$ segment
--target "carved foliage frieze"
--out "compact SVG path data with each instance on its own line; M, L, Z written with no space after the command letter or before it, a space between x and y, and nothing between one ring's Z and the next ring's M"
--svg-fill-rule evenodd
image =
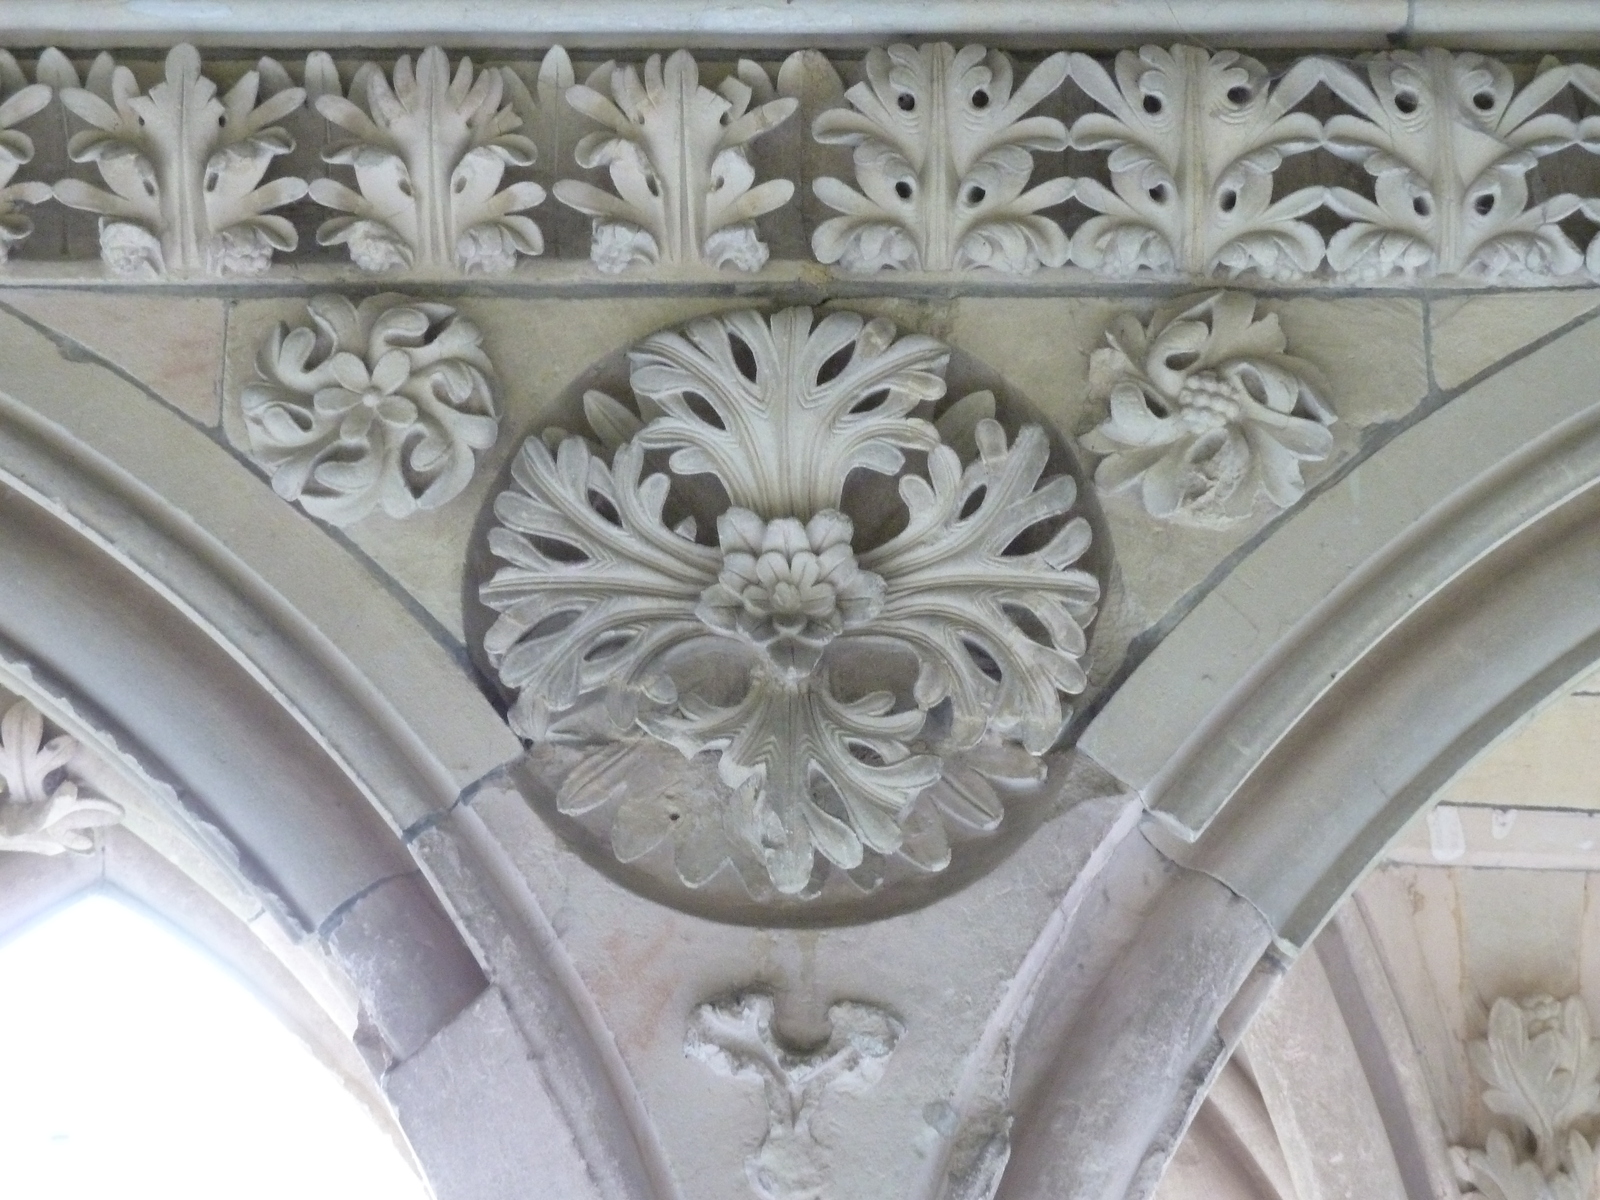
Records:
M1498 998L1491 1008L1487 1038L1468 1047L1472 1064L1484 1085L1484 1106L1510 1126L1491 1130L1483 1149L1455 1148L1451 1157L1467 1194L1491 1200L1589 1200L1596 1185L1595 1145L1584 1132L1600 1114L1600 1040L1594 1039L1583 1000L1574 996L1560 1002L1546 995L1520 999Z
M703 267L756 271L768 264L770 239L793 254L808 230L815 258L844 271L979 269L1018 274L1070 265L1095 275L1373 282L1458 277L1527 283L1600 270L1600 188L1590 156L1600 152L1600 68L1582 62L1513 66L1474 52L1393 50L1344 61L1313 55L1272 67L1237 51L1149 45L1104 59L1081 53L1048 53L1026 67L985 46L934 43L870 48L848 90L820 51L792 53L773 79L757 61L699 62L684 49L635 64L602 63L579 82L567 52L480 67L436 48L342 71L329 54L313 51L295 71L267 57L219 89L191 45L174 46L152 87L147 66L98 57L83 76L58 50L41 51L31 85L13 59L0 60L0 250L10 250L29 229L17 206L50 198L100 215L102 256L114 274L257 274L300 245L295 221L369 270L417 274L505 273L546 248L532 211L552 188L560 203L593 219L588 254L600 272ZM334 215L309 225L305 194ZM1574 148L1545 176L1539 161ZM45 153L34 153L43 123L51 128ZM31 120L54 101L60 116ZM1080 110L1068 130L1061 105Z
M378 510L396 519L440 506L458 495L471 479L478 454L493 445L499 429L493 370L477 327L449 305L386 294L354 304L340 295L318 296L307 304L310 326L277 326L262 344L256 360L260 381L243 388L240 399L249 455L269 473L275 492L328 522L344 526Z
M93 830L120 822L124 815L120 804L80 793L79 784L69 776L69 766L78 748L76 741L63 733L47 739L44 720L39 711L26 701L15 701L0 718L0 852L25 852L46 855L89 852L95 848Z
M480 589L483 601L500 614L483 643L490 663L516 696L510 722L530 743L592 746L567 776L557 803L568 814L610 811L610 846L626 862L671 839L679 881L697 887L730 860L755 894L812 895L830 864L868 886L888 856L936 873L951 860L947 825L991 831L1003 814L994 784L1031 782L1069 715L1062 697L1083 690L1086 634L1101 589L1078 564L1091 543L1071 476L1044 477L1050 444L1036 425L1009 435L994 418L994 396L978 392L949 408L937 424L922 416L942 395L949 348L925 335L899 336L887 320L795 309L711 317L648 338L630 352L633 406L596 391L586 396L587 417L599 443L575 435L528 439L513 464L512 487L497 499L489 549L506 563ZM965 462L951 440L975 450Z
M1335 444L1328 428L1336 419L1315 366L1286 352L1286 341L1275 314L1256 316L1256 300L1243 292L1218 292L1159 310L1147 325L1128 313L1113 320L1105 346L1091 360L1092 386L1106 397L1108 417L1080 440L1085 449L1104 456L1095 471L1096 486L1106 493L1134 492L1150 516L1195 525L1223 527L1248 518L1261 505L1286 509L1305 494L1301 465L1327 460Z
M878 1081L905 1029L901 1021L887 1010L869 1003L842 1001L829 1007L830 1035L825 1045L811 1051L786 1044L773 1029L774 1003L771 994L755 991L701 1005L695 1010L685 1042L685 1054L730 1078L760 1081L767 1110L768 1128L755 1152L744 1165L753 1192L763 1200L807 1200L827 1193L827 1152L816 1136L814 1123L819 1109L830 1095L860 1093Z

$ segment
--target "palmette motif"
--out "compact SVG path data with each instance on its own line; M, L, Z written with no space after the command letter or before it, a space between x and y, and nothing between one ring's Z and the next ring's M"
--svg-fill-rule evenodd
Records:
M475 453L493 446L499 427L492 386L493 372L476 327L450 306L387 294L367 299L358 307L336 294L313 298L306 307L312 327L279 325L263 343L257 361L261 381L243 388L240 401L251 457L269 472L275 492L332 524L347 525L379 509L396 519L441 506L465 489L475 466Z
M569 813L591 812L628 794L611 827L612 847L624 862L640 858L671 837L682 882L697 887L729 859L744 874L751 863L781 895L802 895L814 882L818 856L871 887L884 856L899 855L930 872L949 863L945 821L985 832L1001 820L992 782L1033 780L1068 716L1061 697L1084 689L1085 632L1100 591L1094 576L1074 567L1091 542L1069 476L1041 480L1050 451L1042 430L1028 425L1009 441L984 393L952 408L944 428L965 427L979 452L965 467L937 426L912 414L942 396L948 348L920 334L897 338L889 321L796 309L708 318L646 339L629 354L638 413L600 392L585 398L589 422L611 456L579 437L526 441L513 467L513 487L498 498L489 549L507 563L480 591L499 614L484 647L501 680L517 693L510 722L530 742L593 743L598 749L564 783L557 805ZM858 534L845 481L856 473L896 478L905 527L869 541ZM681 481L713 475L728 499L708 546L675 490ZM718 786L689 789L683 782L710 761ZM646 455L664 452L670 473L646 473ZM676 780L657 746L680 752ZM925 459L925 474L907 469L911 452Z
M553 189L559 201L594 218L591 259L600 270L615 274L637 265L699 263L754 272L767 263L768 249L757 235L754 219L787 203L795 190L791 180L779 179L757 184L746 146L787 119L799 105L795 98L771 98L772 84L762 68L746 59L714 90L700 85L697 65L688 51L679 50L664 60L656 54L646 60L642 81L636 68L608 63L565 93L570 106L602 127L580 139L573 154L581 167L606 169L615 195L578 180L560 180Z
M1357 280L1438 275L1525 278L1567 274L1579 268L1583 257L1558 223L1581 207L1578 196L1560 195L1532 204L1526 177L1539 158L1572 145L1579 133L1571 119L1542 110L1572 81L1572 71L1547 59L1531 82L1517 93L1509 68L1482 55L1431 48L1421 52L1397 51L1372 56L1365 64L1367 81L1345 65L1325 63L1327 84L1357 112L1335 116L1327 123L1326 146L1334 153L1362 164L1375 181L1372 200L1345 188L1328 189L1328 206L1352 222L1333 235L1328 246L1328 262L1338 276Z
M16 701L0 719L0 852L26 852L50 856L66 853L89 853L95 846L92 830L119 823L124 815L121 806L109 800L81 795L77 785L64 771L77 750L75 739L63 734L46 741L43 716L26 701Z
M1592 1036L1587 1011L1578 996L1559 1002L1546 995L1516 1001L1502 997L1491 1008L1487 1038L1468 1047L1473 1066L1485 1086L1484 1107L1511 1123L1512 1133L1498 1127L1489 1133L1484 1149L1454 1148L1452 1155L1456 1171L1469 1196L1481 1196L1488 1200L1591 1200L1597 1183L1595 1147L1580 1129L1600 1116L1600 1042Z
M1300 464L1327 460L1334 447L1328 426L1336 420L1314 367L1289 354L1275 314L1255 319L1255 299L1244 293L1220 292L1159 311L1147 327L1126 313L1115 320L1107 334L1108 348L1095 351L1091 371L1108 396L1109 417L1080 440L1085 449L1106 456L1095 471L1096 486L1108 494L1136 489L1146 510L1156 518L1221 528L1249 517L1261 499L1280 509L1292 505L1305 493Z
M201 59L194 47L180 43L166 56L164 80L142 95L132 72L103 56L89 72L86 87L65 87L60 94L65 107L91 127L73 135L68 148L74 162L95 162L109 192L77 179L62 180L54 188L55 197L66 205L100 214L101 251L107 267L115 274L157 276L171 273L258 274L269 268L274 251L294 250L299 239L290 221L269 211L300 198L308 191L304 179L283 176L258 187L273 158L291 151L294 141L277 123L302 105L305 93L300 87L284 88L257 105L260 72L249 71L219 100L216 85L201 74Z
M883 269L940 270L985 267L1015 274L1064 264L1069 242L1057 222L1038 213L1073 196L1074 180L1059 178L1025 191L1033 166L1032 151L1059 151L1067 145L1066 128L1055 118L1025 115L1060 86L1067 74L1066 54L1048 57L1013 91L1013 67L1005 53L940 43L917 47L898 45L870 51L865 61L866 79L844 93L852 108L829 109L817 118L812 131L819 142L853 146L858 191L829 176L814 181L815 195L842 215L823 222L814 233L813 248L819 260L857 270Z
M19 168L33 158L34 146L31 138L12 127L43 109L51 101L52 89L44 83L27 84L15 60L8 52L0 50L0 264L5 262L13 245L31 235L33 224L18 208L23 204L39 204L49 199L53 193L49 185L41 182L10 182Z
M1077 150L1109 150L1110 190L1091 178L1078 181L1076 198L1097 213L1077 228L1071 245L1075 263L1107 275L1131 275L1142 270L1173 274L1238 276L1250 271L1272 280L1295 280L1316 270L1323 257L1323 238L1302 218L1323 204L1324 188L1310 186L1273 200L1274 174L1285 157L1315 149L1322 141L1321 124L1311 115L1291 111L1322 79L1317 60L1301 61L1273 86L1261 62L1231 51L1212 53L1192 46L1149 47L1117 54L1114 79L1095 60L1081 53L1071 55L1071 76L1106 112L1085 115L1075 122L1070 139Z

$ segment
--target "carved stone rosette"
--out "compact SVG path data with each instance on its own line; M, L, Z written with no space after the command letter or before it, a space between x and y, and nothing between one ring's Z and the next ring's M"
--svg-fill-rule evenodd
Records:
M584 404L596 441L558 433L522 445L487 545L504 564L480 591L498 615L483 645L502 682L515 692L512 728L564 764L557 805L565 814L608 823L610 848L625 863L670 847L679 884L699 888L730 863L755 898L814 896L836 868L866 891L878 886L889 858L933 874L951 862L951 829L992 832L1005 812L995 787L1036 781L1069 713L1062 698L1086 687L1082 660L1101 585L1077 564L1091 544L1071 476L1043 478L1051 445L1037 425L1006 435L989 392L974 393L929 421L945 390L946 345L852 313L793 310L711 317L648 338L629 352L633 407L591 390Z
M68 775L69 765L79 746L65 733L46 740L45 722L39 711L26 701L15 701L0 718L0 852L23 852L51 856L67 853L83 854L95 849L93 830L121 822L124 814L120 805L108 800L80 794L78 783Z

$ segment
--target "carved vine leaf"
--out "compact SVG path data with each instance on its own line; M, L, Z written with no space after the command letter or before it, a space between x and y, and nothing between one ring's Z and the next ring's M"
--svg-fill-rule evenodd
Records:
M1349 68L1331 61L1324 65L1328 85L1357 112L1335 116L1327 123L1327 147L1337 155L1361 163L1375 180L1372 199L1340 187L1328 191L1329 207L1352 222L1329 240L1328 261L1337 275L1356 280L1453 274L1487 278L1551 276L1576 271L1583 257L1557 223L1579 208L1579 198L1565 194L1531 205L1526 177L1538 158L1570 146L1578 135L1574 123L1559 114L1541 111L1572 81L1571 71L1546 59L1535 78L1518 93L1508 67L1481 55L1430 48L1421 52L1397 51L1375 55L1366 62L1366 82Z
M897 853L923 871L941 871L951 859L947 827L987 833L1004 815L997 789L1033 783L1066 715L1060 695L1083 689L1082 657L1099 584L1073 565L1089 546L1088 524L1070 516L1076 488L1069 478L1041 481L1049 450L1040 430L1026 426L1009 447L987 393L954 404L937 427L910 414L941 395L948 348L926 336L897 337L889 321L795 309L774 314L734 313L647 338L629 354L638 412L596 391L585 397L589 423L613 457L609 465L583 438L565 437L555 454L535 438L522 447L489 547L508 563L480 591L499 616L484 645L503 682L518 692L511 723L529 741L607 746L572 773L557 802L565 812L593 812L620 799L627 766L648 776L612 814L612 846L623 861L637 861L670 839L680 879L703 885L725 861L756 863L780 894L814 895L818 854L868 890L881 883L883 858ZM899 477L907 526L878 548L859 554L846 478ZM693 510L694 476L714 476L723 497L713 547L696 542L693 517L667 528L669 492ZM640 732L683 753L682 779L715 762L717 787L655 779L661 762L638 743ZM671 474L643 475L646 454L664 452ZM907 473L907 450L925 454L927 477ZM942 435L978 454L967 468Z
M1460 1181L1488 1200L1589 1200L1597 1183L1594 1148L1576 1127L1600 1115L1600 1042L1592 1036L1586 1008L1577 996L1559 1002L1545 995L1518 1000L1498 998L1491 1008L1487 1038L1468 1047L1470 1059L1485 1086L1483 1100L1488 1110L1513 1122L1512 1136L1502 1129L1491 1130L1483 1150L1456 1148L1452 1153ZM1533 1157L1525 1158L1525 1147L1531 1140Z
M313 182L310 193L317 203L350 215L329 219L317 231L320 244L347 244L353 261L366 271L405 270L510 272L520 255L539 255L543 249L542 233L532 219L519 214L544 200L544 188L528 180L501 186L507 165L528 166L537 153L532 139L514 132L523 122L506 96L505 75L496 68L474 75L471 59L462 58L452 77L448 58L440 47L429 47L413 62L404 55L395 64L392 83L378 70L360 72L351 89L360 99L346 99L333 90L316 97L317 112L354 137L325 151L325 160L353 168L357 190L327 178Z
M447 305L384 294L355 306L342 296L326 295L308 302L311 327L279 325L264 342L256 360L262 381L244 388L241 401L250 455L271 474L274 491L334 525L348 525L379 508L394 519L439 507L464 490L475 468L474 452L489 449L497 437L498 416L492 388L493 370L476 327Z
M1096 352L1092 367L1109 392L1109 417L1081 440L1086 450L1106 456L1096 469L1096 486L1109 494L1135 489L1152 517L1220 528L1249 517L1261 498L1280 509L1294 504L1305 493L1300 464L1327 460L1334 446L1327 426L1336 421L1315 367L1284 352L1287 344L1274 313L1256 320L1254 298L1242 293L1220 292L1157 313L1147 328L1129 314L1119 318L1108 332L1109 347Z
M250 70L219 100L216 85L202 75L200 55L190 44L175 46L166 57L164 80L142 95L132 72L125 66L90 74L90 87L61 89L64 106L91 126L70 139L69 154L75 162L95 162L109 193L78 179L62 180L54 189L56 198L68 206L99 213L102 258L117 274L150 275L187 272L256 274L268 269L274 251L294 250L298 236L288 220L269 211L300 198L308 189L302 178L279 178L259 187L272 158L292 150L292 138L276 123L302 105L304 89L284 88L257 106L260 73Z
M1116 55L1114 80L1093 58L1077 52L1071 56L1071 76L1106 112L1084 115L1072 126L1072 145L1079 150L1109 150L1110 190L1091 178L1079 181L1077 198L1097 213L1075 231L1072 246L1073 261L1104 274L1131 275L1142 269L1163 273L1236 276L1252 271L1273 280L1299 279L1319 267L1324 249L1321 236L1302 218L1323 204L1324 188L1306 187L1273 201L1274 175L1283 159L1321 145L1322 129L1315 117L1291 111L1321 80L1322 68L1315 59L1298 62L1274 87L1260 62L1229 50L1213 54L1192 46L1148 47Z
M774 999L765 992L748 992L729 999L700 1005L693 1015L685 1042L685 1054L727 1077L760 1081L768 1112L768 1131L756 1151L746 1162L747 1177L761 1200L803 1200L823 1194L827 1183L826 1154L812 1130L817 1111L830 1093L857 1094L878 1081L905 1029L900 1019L876 1005L845 1001L829 1006L830 1038L822 1048L807 1052L786 1045L773 1030Z
M813 127L818 142L853 146L857 191L836 178L822 177L814 182L816 197L841 214L819 225L812 242L818 260L861 271L885 268L936 270L984 267L1015 273L1066 263L1069 243L1058 223L1038 213L1073 196L1074 180L1059 178L1025 191L1033 168L1032 151L1062 150L1067 144L1066 128L1055 118L1025 115L1059 87L1067 75L1067 55L1047 57L1013 93L1013 66L1007 55L971 44L960 49L939 42L918 47L900 44L867 53L864 79L844 93L852 108L836 108L820 114Z
M581 138L574 152L580 166L607 169L615 195L574 179L556 183L555 196L565 204L594 218L591 258L600 270L615 274L635 265L705 263L755 272L767 262L768 249L757 235L754 219L787 203L793 195L793 181L781 178L756 185L746 146L787 119L798 106L798 100L784 96L751 106L756 94L769 95L773 87L761 67L744 59L716 91L700 85L697 64L687 51L679 50L663 61L658 54L647 58L642 81L635 67L604 64L586 83L567 90L569 105L603 127Z
M16 701L0 720L0 850L55 855L66 852L87 853L94 849L93 829L118 823L124 814L121 806L104 799L80 796L77 783L65 776L65 768L77 750L77 742L64 734L45 741L44 720L36 708L24 701Z
M44 83L27 84L13 56L0 49L0 264L5 262L13 245L32 233L32 222L18 210L20 205L42 203L53 195L50 186L41 182L11 182L18 169L34 157L34 144L30 138L13 127L46 107L52 96L52 88Z

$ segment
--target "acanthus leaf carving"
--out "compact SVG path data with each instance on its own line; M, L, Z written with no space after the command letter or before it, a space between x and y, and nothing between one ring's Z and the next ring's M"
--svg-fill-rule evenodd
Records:
M760 270L769 254L757 233L754 219L789 202L795 189L792 180L776 179L757 184L747 144L788 119L799 105L794 97L758 100L773 93L770 81L760 66L743 59L715 91L700 84L698 66L690 53L680 49L664 60L657 54L646 59L642 80L635 66L607 63L566 93L570 106L602 127L579 140L574 153L580 167L606 169L614 194L578 180L563 179L554 186L557 200L594 218L591 257L598 269L615 274L637 265L704 263L747 271Z
M1532 204L1526 177L1539 158L1572 145L1579 133L1571 120L1543 109L1571 82L1571 71L1549 59L1519 93L1507 66L1481 55L1430 48L1420 52L1391 51L1366 60L1366 82L1351 68L1328 61L1324 71L1329 86L1357 112L1332 117L1326 127L1328 150L1362 164L1374 180L1373 199L1337 186L1328 191L1328 206L1351 223L1332 235L1327 261L1338 276L1355 280L1442 275L1531 278L1568 274L1581 266L1582 256L1558 223L1580 207L1579 198L1563 194Z
M1461 1182L1488 1200L1589 1200L1597 1183L1595 1147L1579 1128L1600 1115L1600 1041L1592 1036L1587 1011L1578 996L1559 1001L1547 996L1532 996L1519 1001L1501 997L1491 1007L1487 1037L1468 1048L1472 1064L1485 1086L1484 1104L1492 1113L1510 1120L1513 1130L1491 1129L1483 1150L1458 1148L1452 1153Z
M1061 52L1046 59L1013 91L1013 67L1008 55L979 46L938 43L916 47L901 44L869 51L865 61L866 79L844 93L851 107L827 110L814 121L814 135L821 143L853 146L857 190L832 176L817 179L812 188L819 199L840 214L817 227L812 244L819 261L857 269L947 270L982 266L1014 274L1065 264L1070 243L1058 223L1039 213L1072 197L1075 181L1058 177L1027 191L1035 151L1059 151L1067 145L1066 127L1053 117L1026 115L1059 87L1067 75L1067 56Z
M1079 181L1076 197L1095 212L1072 236L1073 261L1102 274L1126 276L1143 270L1204 276L1253 272L1277 282L1301 278L1315 271L1323 258L1323 238L1302 218L1323 204L1324 188L1312 186L1273 200L1274 175L1284 158L1319 147L1323 131L1315 117L1291 110L1321 81L1321 67L1314 59L1298 62L1273 86L1264 65L1249 56L1179 45L1168 50L1154 45L1116 55L1114 80L1096 60L1077 52L1070 57L1072 78L1105 112L1084 115L1074 123L1071 138L1076 150L1109 150L1110 189L1090 178Z
M478 453L492 446L499 430L492 369L476 326L447 305L388 294L369 298L356 307L339 295L316 296L306 306L312 327L278 325L262 345L257 361L261 381L243 388L240 403L251 456L269 472L276 493L335 525L347 525L379 509L395 519L439 507L460 493L470 481Z
M45 108L52 98L52 88L43 82L27 83L13 56L0 49L0 264L5 262L13 245L29 236L33 228L31 221L19 210L18 206L40 204L53 196L50 185L35 181L11 182L20 167L34 158L33 140L13 127Z
M294 250L299 238L289 220L269 211L305 196L308 184L300 178L282 177L260 184L272 159L293 149L293 141L278 123L304 102L303 88L285 88L257 105L260 74L249 70L219 100L216 85L202 74L200 56L193 46L180 43L166 56L164 80L142 95L132 71L105 58L90 71L86 86L61 89L64 106L91 127L71 137L68 153L75 162L95 162L109 192L77 179L62 180L53 192L66 205L100 214L101 251L108 268L117 274L158 276L171 273L259 274L269 267L274 251Z
M1158 311L1147 327L1128 313L1115 320L1107 334L1108 348L1096 351L1091 365L1097 389L1108 396L1109 417L1080 440L1085 449L1105 456L1094 473L1097 486L1108 494L1136 489L1146 511L1153 517L1220 528L1248 518L1261 500L1280 509L1294 504L1305 493L1300 464L1327 460L1335 445L1328 427L1337 419L1314 366L1285 352L1287 343L1274 313L1256 319L1254 298L1238 292L1218 292Z
M0 719L0 851L25 852L51 856L63 853L87 853L95 849L92 830L121 822L124 809L112 801L80 794L78 784L65 773L78 748L75 740L63 733L46 741L43 716L27 701L15 701Z
M348 99L333 88L316 97L317 111L353 137L324 151L325 160L353 168L357 190L327 178L313 182L310 195L320 204L346 214L326 221L316 233L321 245L347 244L353 261L363 269L505 273L514 267L519 255L537 255L543 252L543 236L536 223L522 212L543 202L545 190L528 179L501 186L507 166L529 166L537 153L533 140L516 131L523 123L506 95L505 75L494 67L475 74L470 58L460 59L453 76L444 50L430 46L413 63L408 55L396 60L392 84L379 69L358 71Z
M817 1112L829 1095L859 1093L878 1081L904 1032L903 1022L884 1008L863 1002L841 1001L829 1007L830 1035L825 1045L809 1052L786 1044L773 1029L774 1000L767 992L753 991L698 1006L693 1015L685 1042L685 1054L728 1077L760 1081L767 1109L768 1129L755 1153L746 1162L746 1173L754 1193L763 1200L805 1200L825 1194L827 1185L826 1154L813 1128Z
M680 880L697 887L730 858L747 880L749 863L783 896L812 895L819 856L871 890L888 855L937 872L951 860L946 825L987 833L1004 813L995 789L1038 782L1037 757L1053 745L1067 717L1061 696L1083 690L1082 656L1100 585L1076 565L1091 542L1070 477L1042 480L1049 447L1041 430L1027 425L1009 445L989 394L974 394L934 425L913 412L941 397L948 348L919 334L898 338L887 320L793 308L768 317L749 312L704 319L645 340L629 354L638 413L599 392L586 397L589 423L611 451L610 463L581 437L523 444L488 545L506 564L480 589L483 602L500 613L483 645L502 682L516 690L512 727L529 741L593 745L589 759L570 773L557 801L564 813L590 813L622 797L626 764L667 781L672 773L651 744L676 747L685 779L714 762L716 786L641 785L612 817L611 842L621 861L637 860L671 837ZM864 536L851 515L847 480L862 473L898 480L906 525L892 536ZM704 475L721 485L715 546L697 541L694 516L668 527L675 490ZM965 467L944 435L973 442L978 458ZM665 452L669 473L646 474L646 455ZM925 458L926 477L908 468L908 450Z

